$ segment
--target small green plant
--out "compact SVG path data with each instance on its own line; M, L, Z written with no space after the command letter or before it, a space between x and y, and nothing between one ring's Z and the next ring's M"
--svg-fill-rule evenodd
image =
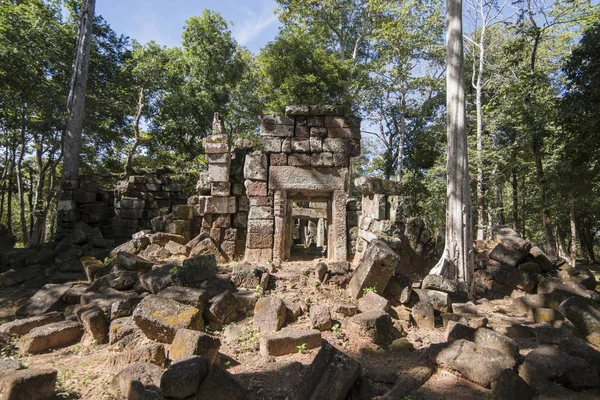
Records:
M312 282L312 285L315 287L319 287L321 284L322 283L316 280Z
M264 296L264 289L262 286L258 285L257 285L255 289L254 296L260 299L261 298Z
M331 331L336 332L338 332L340 328L340 323L336 322L331 328Z
M230 360L229 360L224 363L227 368L230 368L231 366L232 365Z
M305 276L309 276L311 271L310 268L305 268L302 270L302 274Z
M177 275L179 271L180 267L176 266L172 266L169 270L169 274L172 275Z
M363 294L365 294L365 295L369 292L377 293L377 291L375 287L368 287L363 289Z
M103 266L105 267L109 265L108 264L112 261L111 260L109 257L105 257L107 258L104 258L103 262Z
M298 350L299 353L304 354L306 353L307 349L307 344L305 343L301 344L303 345L296 346Z

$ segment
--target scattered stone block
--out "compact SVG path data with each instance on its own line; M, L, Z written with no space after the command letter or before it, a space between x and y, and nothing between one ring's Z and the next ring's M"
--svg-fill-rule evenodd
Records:
M572 322L579 331L586 336L596 333L600 333L600 312L589 304L584 300L571 297L562 302L559 307L561 314L565 316L568 320Z
M179 329L176 333L170 348L169 357L173 360L194 356L200 356L208 359L211 364L215 362L218 356L219 350L221 343L219 339L215 337L202 332L186 329Z
M217 326L226 323L231 316L234 315L239 305L238 301L234 295L228 290L212 298L209 307L204 313L205 318L206 320L216 324Z
M12 371L17 370L24 369L24 365L18 360L6 358L2 358L4 359L0 359L0 373L6 371Z
M108 341L109 328L109 324L103 311L101 308L95 305L90 305L88 306L82 306L77 309L75 313L79 322L83 325L84 329L99 345Z
M120 369L124 368L128 365L140 362L145 363L150 363L161 367L165 364L166 358L164 345L157 343L145 346L111 356L109 363L110 367Z
M63 296L67 290L71 288L71 285L52 284L48 284L44 286L22 305L16 312L17 315L39 315L48 313L54 311L58 311L64 307Z
M165 246L165 248L170 254L175 255L181 255L186 256L190 253L189 252L188 248L184 245L177 243L173 241L169 241Z
M496 399L501 400L531 400L535 395L535 391L516 373L510 369L506 369L501 373L496 381L491 384L492 391Z
M194 396L197 392L200 385L208 375L209 371L209 360L203 357L194 356L179 360L173 363L162 375L160 381L160 387L161 393L165 398L184 399Z
M177 302L177 301L153 295L149 295L140 302L133 315L133 318L136 324L149 339L155 340L164 343L172 343L178 329L185 328L187 329L200 330L204 328L202 316L202 312L196 308Z
M55 391L57 376L57 371L52 369L32 369L26 369L0 372L0 398L8 400L43 400L52 398Z
M242 264L234 266L231 279L234 285L239 288L255 289L258 285L264 289L268 280L268 273L265 269L256 267L249 264Z
M392 321L390 315L384 312L376 311L371 311L358 314L344 321L343 329L355 335L360 338L364 339L381 346L386 346L392 342L395 338L395 329Z
M427 275L422 282L421 289L431 289L448 293L455 294L459 292L459 287L457 282L450 280L438 275Z
M310 307L310 314L311 328L321 331L329 330L332 326L332 322L331 317L330 310L328 306L324 304L317 304Z
M142 299L141 297L131 297L133 298L124 299L116 301L111 305L110 312L110 319L115 320L119 318L128 317L132 315L135 309L139 303Z
M317 330L285 330L271 335L263 336L260 340L260 353L264 356L282 356L287 354L298 353L300 347L304 346L306 350L316 348L321 346L321 333Z
M143 336L142 332L134 322L132 317L125 317L114 320L111 324L109 331L109 344L113 345L130 336Z
M560 382L568 388L575 389L579 389L593 387L599 383L597 370L593 367L582 358L572 356L557 349L553 346L545 345L537 348L527 354L519 370L519 374L530 386L539 391L543 391L549 382Z
M174 300L180 303L194 307L200 310L204 310L208 301L208 296L205 290L201 289L178 286L170 286L157 293L157 296Z
M517 344L514 340L491 329L481 327L477 329L474 336L474 343L479 347L484 347L494 349L514 359L517 359L519 352L519 348Z
M361 312L376 311L380 311L385 312L389 311L391 306L389 301L385 298L372 291L369 291L359 300L358 305L358 310Z
M514 248L508 247L502 243L498 243L490 253L489 256L490 259L497 261L508 266L515 267L515 268L524 261L527 257L529 253Z
M435 322L434 309L431 303L423 302L419 302L412 307L411 315L417 326L422 329L435 329Z
M558 349L572 356L581 358L588 362L590 365L598 367L600 366L600 352L596 350L585 342L576 338L571 336L572 337L564 338L560 339L558 343Z
M535 261L543 272L550 272L554 270L556 266L546 255L539 247L535 246L530 249L529 256Z
M334 304L333 310L334 312L342 315L346 317L350 317L355 315L358 311L358 306L354 304L350 303L346 303L341 302Z
M354 383L360 375L360 364L356 361L329 344L325 340L321 349L304 375L301 381L291 397L295 400L312 399L320 399L341 400L345 399Z
M197 394L197 399L226 400L244 400L247 396L247 391L232 375L215 364L213 364L208 375L200 385Z
M285 303L279 298L270 296L268 297L264 297L258 300L254 309L253 325L259 329L262 333L268 333L280 330L285 323L287 313Z
M80 339L83 333L82 325L78 322L72 321L64 321L50 324L33 329L26 335L21 338L18 343L19 350L23 353L36 354L45 352L51 349L65 347L77 343Z
M497 350L479 346L472 342L467 340L460 339L451 343L442 349L435 357L435 361L439 366L453 370L458 372L466 378L484 387L489 388L494 381L496 381L503 371L507 369L512 369L516 363L515 359Z
M363 256L359 266L355 272L348 286L348 295L353 298L360 298L363 294L363 290L367 288L373 288L378 292L383 293L390 279L394 273L400 257L386 244L380 240L372 240Z
M116 264L117 268L131 271L142 272L146 272L151 270L154 263L147 260L134 254L127 252L121 251L116 254Z
M0 333L12 336L21 336L25 335L35 328L57 322L64 321L65 318L63 313L55 312L49 313L24 319L16 320L0 325Z
M451 342L456 340L463 339L473 341L476 329L469 327L464 319L463 322L449 321L447 326L446 333L446 341Z
M116 375L111 382L110 389L111 393L116 397L123 397L127 399L158 399L162 399L160 391L160 383L163 372L162 368L154 364L141 362L132 364L125 368Z

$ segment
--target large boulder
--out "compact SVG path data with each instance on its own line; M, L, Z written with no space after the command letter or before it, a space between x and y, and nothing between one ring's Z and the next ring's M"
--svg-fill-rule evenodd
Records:
M71 288L71 285L51 284L47 284L38 291L19 308L16 312L17 315L39 315L54 311L59 311L64 307L63 296L67 290Z
M116 266L120 269L131 271L140 272L146 272L151 270L154 264L154 263L143 258L135 255L128 252L121 251L116 254Z
M164 343L172 343L178 329L182 328L196 330L202 330L204 326L201 311L194 307L182 304L170 299L163 298L153 295L148 295L139 304L133 314L133 318L136 324L149 339L155 340Z
M380 240L372 240L364 254L362 259L349 284L347 291L349 296L353 298L358 298L362 296L365 289L370 288L374 289L377 293L383 293L390 279L394 274L399 257L387 244Z
M16 320L0 325L0 333L13 336L21 336L25 335L35 328L57 322L63 321L65 318L63 313L55 312L49 313L24 319Z

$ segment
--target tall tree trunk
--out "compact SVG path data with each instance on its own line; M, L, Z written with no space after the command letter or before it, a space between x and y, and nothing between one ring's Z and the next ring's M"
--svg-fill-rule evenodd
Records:
M575 268L577 260L577 227L576 223L575 212L574 199L571 198L570 203L570 219L571 239L570 256L571 266Z
M520 232L518 221L518 186L517 173L513 169L512 174L512 193L513 211L512 209L513 217L513 228L516 232Z
M478 66L476 74L473 78L473 86L476 92L476 106L477 128L477 217L477 239L484 240L484 183L483 160L483 112L482 101L483 77L485 66L484 62L485 58L485 36L487 25L486 21L484 20L481 28L478 45L479 51L479 55ZM483 9L483 2L481 6ZM481 10L483 16L483 10Z
M0 224L3 220L4 212L5 208L4 204L5 200L5 196L8 188L7 181L8 183L8 172L10 167L9 162L9 148L8 145L5 149L4 166L2 176L0 180Z
M595 264L596 262L595 254L594 249L594 239L595 233L592 232L591 227L591 222L589 218L585 217L582 224L583 226L583 230L581 233L583 243L584 242L585 252L586 260L588 264Z
M504 183L500 183L502 184L498 184L497 189L496 187L497 192L498 212L497 210L498 217L498 221L499 225L505 225L506 221L505 217L504 202L504 193L503 189Z
M134 142L128 153L128 155L125 166L125 172L128 176L134 174L132 166L132 161L136 150L139 145L140 141L140 132L139 127L142 114L144 106L144 87L140 88L137 106L137 110L133 125L134 135Z
M547 253L550 258L557 258L556 240L553 231L548 201L547 187L545 174L543 168L541 151L539 142L534 139L532 148L534 155L536 168L540 190L542 210L542 221L547 249Z
M75 57L73 67L73 71L67 103L67 117L65 134L63 140L63 152L64 156L63 173L63 179L77 180L79 175L79 167L81 147L81 137L83 128L88 69L91 46L92 29L95 10L95 4L96 0L84 0L82 6L79 21L79 26Z
M24 174L23 169L23 162L26 150L26 119L25 115L26 111L26 107L24 103L22 112L21 131L21 147L19 157L16 164L16 172L17 188L19 200L19 212L21 227L22 243L26 244L28 241L28 231L27 222L25 214Z
M464 70L462 20L462 0L447 0L447 125L448 147L448 169L446 223L446 240L444 252L440 260L430 273L440 275L458 282L461 290L469 293L472 287L474 270L472 222L472 209L469 179L464 82Z
M397 158L397 169L396 174L398 182L402 182L402 178L403 176L402 171L404 151L404 145L406 134L406 124L405 120L406 110L406 95L403 90L401 94L401 113L399 122L398 126L399 130L398 157Z
M569 262L570 257L567 251L568 247L566 244L566 241L564 233L560 230L558 226L556 228L557 248L557 252L558 258L562 259L566 262Z

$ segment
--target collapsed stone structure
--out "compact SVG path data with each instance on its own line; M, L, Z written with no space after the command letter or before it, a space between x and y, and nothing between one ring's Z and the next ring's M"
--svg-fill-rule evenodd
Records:
M340 107L326 106L291 106L286 108L286 115L263 115L260 131L261 149L247 156L244 170L245 184L250 203L245 259L249 262L272 260L275 265L290 257L294 213L292 206L294 202L327 203L327 257L334 261L345 261L348 257L346 210L351 178L350 159L360 155L360 118L344 116Z

